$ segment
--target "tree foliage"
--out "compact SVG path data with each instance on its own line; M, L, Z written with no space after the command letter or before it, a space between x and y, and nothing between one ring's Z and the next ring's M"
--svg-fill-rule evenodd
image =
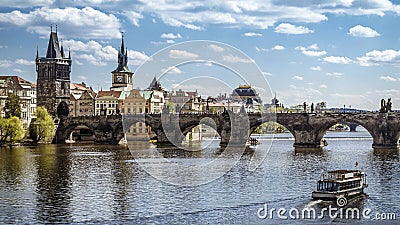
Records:
M176 111L176 107L175 103L169 101L169 102L166 103L166 105L170 113L174 113Z
M29 128L29 135L33 142L37 143L41 141L49 142L53 138L54 132L54 122L52 118L44 107L37 107L36 110L36 118L32 119L32 121Z
M7 99L6 99L4 108L5 114L5 118L9 118L14 116L20 118L21 116L21 101L19 96L13 93L9 93Z
M287 130L286 129L283 125L282 125L275 122L267 122L259 126L255 129L254 133L258 134L267 133L281 133Z
M16 142L22 141L24 137L25 131L23 128L23 125L21 121L18 117L13 116L9 118L1 118L0 116L0 144L1 146L7 144L12 144Z

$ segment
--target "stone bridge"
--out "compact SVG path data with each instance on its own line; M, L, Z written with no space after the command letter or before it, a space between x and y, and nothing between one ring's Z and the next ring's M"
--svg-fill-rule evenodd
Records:
M250 114L242 113L236 114L225 112L221 114L152 114L103 116L83 117L67 117L61 119L56 132L53 143L64 143L69 137L72 131L78 126L85 126L92 130L95 135L95 143L104 143L117 144L124 136L124 129L126 130L135 123L142 122L151 127L152 131L156 133L157 143L162 144L172 144L179 145L189 131L196 126L200 124L205 124L214 128L221 138L221 146L232 145L244 145L249 136L257 127L266 122L273 121L285 126L293 135L295 139L294 146L298 147L313 148L321 146L321 140L329 128L338 123L352 123L361 125L372 135L374 148L397 148L400 136L400 113L396 112L382 113L376 112L354 113L280 113Z

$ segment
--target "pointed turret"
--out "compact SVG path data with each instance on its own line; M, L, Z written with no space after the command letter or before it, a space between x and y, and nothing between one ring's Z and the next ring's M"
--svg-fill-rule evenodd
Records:
M124 41L124 35L122 31L122 39L121 46L120 50L121 52L125 50Z
M39 57L38 46L37 46L36 59L36 61Z
M122 36L121 46L118 52L118 67L112 72L131 72L127 65L128 63L128 51L126 47L125 49L124 38L123 33Z
M59 46L58 37L56 32L51 32L48 45L47 51L46 58L62 58L62 54Z
M64 50L62 44L61 47L61 51L60 49L61 53L62 58L65 58Z

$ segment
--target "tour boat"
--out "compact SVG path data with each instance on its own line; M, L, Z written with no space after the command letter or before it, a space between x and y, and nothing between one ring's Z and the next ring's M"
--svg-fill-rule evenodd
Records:
M334 171L330 171L326 174L323 174L320 180L318 181L317 190L312 192L313 199L330 200L336 200L339 206L343 206L347 204L347 200L363 194L365 189L368 185L366 181L366 174L358 170L336 170Z

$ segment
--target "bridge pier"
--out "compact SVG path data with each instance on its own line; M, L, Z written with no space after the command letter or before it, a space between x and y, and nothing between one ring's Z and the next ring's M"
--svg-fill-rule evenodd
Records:
M378 149L390 149L399 148L400 126L400 121L398 120L393 121L393 116L388 113L379 113L379 114L375 121L375 126L376 128L372 131L374 132L370 132L373 137L373 143L372 147Z
M293 145L294 147L307 148L319 148L323 147L322 141L321 143L322 138L319 138L317 134L312 130L295 130L291 133L293 134L295 139L295 143Z
M349 125L350 131L351 132L356 132L356 127L357 129L358 124L354 123L347 123L348 127Z

